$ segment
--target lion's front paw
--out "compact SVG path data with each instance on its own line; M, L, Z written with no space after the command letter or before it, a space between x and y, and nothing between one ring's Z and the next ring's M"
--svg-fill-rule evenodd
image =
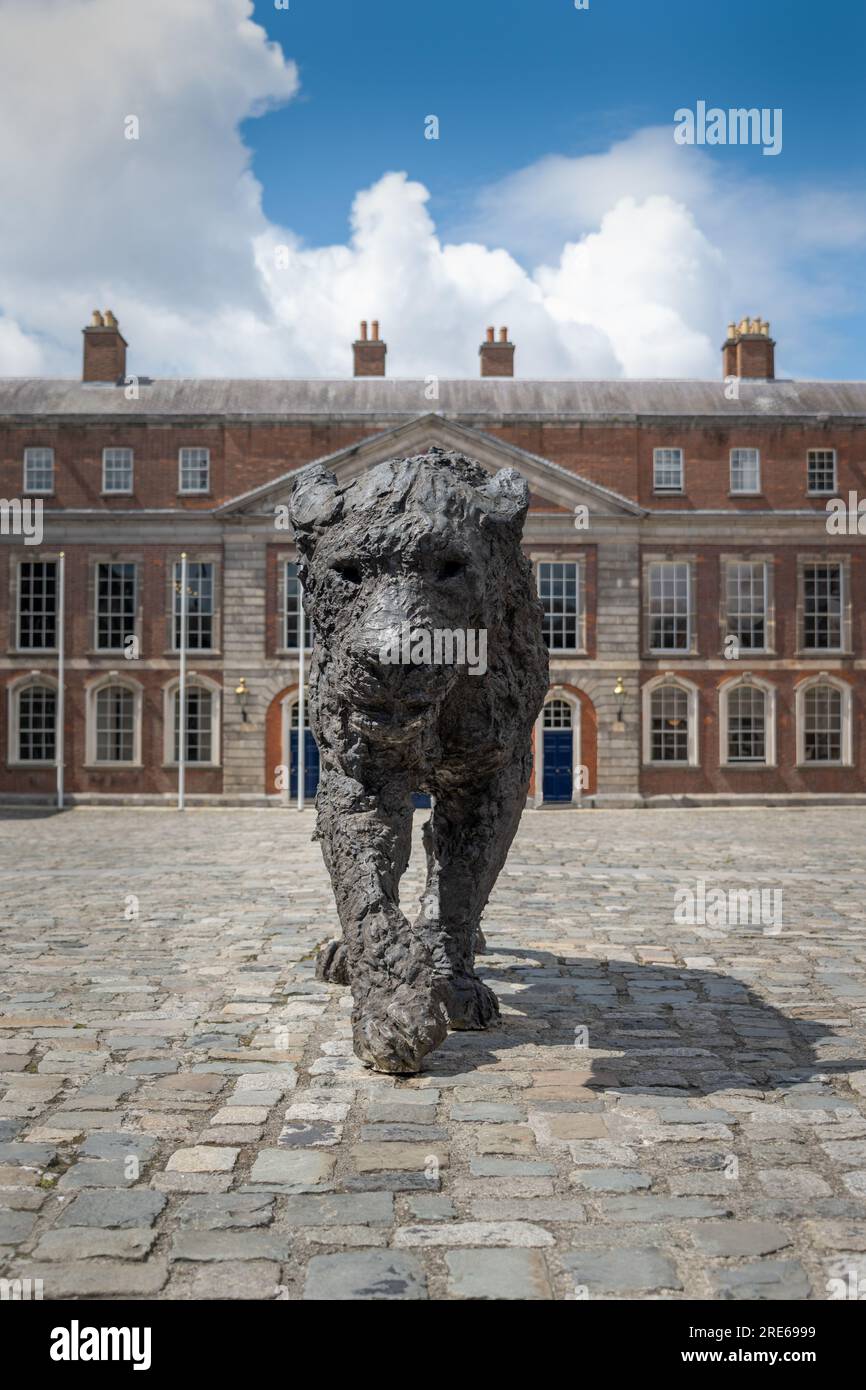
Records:
M498 1001L493 991L474 975L463 974L448 978L445 987L444 1000L450 1027L455 1030L482 1030L499 1021L500 1015Z
M353 1041L356 1055L370 1067L389 1074L412 1074L419 1071L423 1057L439 1045L447 1035L447 1017L437 991L418 991L409 986L402 986L395 992L371 992L356 1005L353 1017Z

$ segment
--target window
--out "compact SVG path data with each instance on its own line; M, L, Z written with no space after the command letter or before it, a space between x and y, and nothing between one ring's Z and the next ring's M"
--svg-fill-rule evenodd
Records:
M842 650L842 566L838 564L809 563L803 566L803 648L807 650Z
M300 625L300 582L298 578L298 563L288 561L285 566L285 648L289 650L298 650ZM305 649L309 650L313 643L313 634L312 625L305 614Z
M673 650L688 651L691 643L691 606L690 601L691 571L689 563L659 562L650 564L648 571L649 605L648 645L651 650L664 651Z
M209 489L209 449L198 447L189 447L180 449L179 462L179 493L206 493Z
M727 566L726 583L726 636L735 636L741 648L756 651L767 650L767 565L762 562L729 562Z
M55 561L32 561L19 564L18 603L18 648L29 650L52 650L56 648L57 634L57 566Z
M547 702L543 709L543 729L572 729L572 711L570 706L566 701L555 699Z
M748 762L765 763L767 759L766 720L766 695L762 689L748 685L741 685L730 691L728 698L727 725L727 762L732 763Z
M96 692L95 705L95 761L101 763L132 763L136 761L136 697L134 692L125 686L117 685L105 685Z
M760 465L759 450L751 448L734 448L730 454L730 493L755 494L760 492Z
M17 758L19 762L53 764L56 759L56 692L54 688L38 684L29 684L17 691Z
M851 686L846 682L822 673L801 683L796 690L797 760L799 766L834 765L846 766L852 764Z
M136 582L136 567L134 563L97 563L95 577L96 605L96 649L114 651L123 649L127 638L135 634Z
M655 448L653 454L653 488L655 492L674 492L679 493L683 491L683 451L679 448Z
M185 760L189 763L211 763L213 759L213 697L209 690L197 685L187 686L186 695ZM174 692L173 749L173 762L179 762L180 736L180 691L177 687Z
M24 491L30 493L52 493L54 485L54 452L52 448L32 447L24 450Z
M675 686L665 686L653 691L651 697L651 745L650 760L654 762L687 762L689 737L688 720L688 698L685 691Z
M211 650L214 644L214 565L209 562L189 562L187 566L187 650ZM173 643L174 649L179 650L181 643L181 607L182 601L181 586L182 562L176 562L174 569L174 628Z
M544 610L543 631L548 648L552 651L574 651L579 649L583 641L578 639L581 626L579 567L577 562L540 562L538 566L538 589Z
M133 490L133 451L129 448L105 448L103 452L103 474L102 491L106 494L130 494Z
M832 449L813 449L808 451L807 458L807 491L812 494L831 494L836 492L836 452Z

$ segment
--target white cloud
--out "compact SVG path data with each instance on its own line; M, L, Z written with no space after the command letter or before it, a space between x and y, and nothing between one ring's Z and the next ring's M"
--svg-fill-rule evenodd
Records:
M843 255L862 245L866 216L857 194L838 201L839 217L824 219L814 200L725 176L706 152L675 146L670 130L645 130L597 155L546 158L481 192L471 220L452 240L442 240L429 214L427 189L401 172L388 173L355 196L346 243L315 248L266 219L240 122L292 98L300 86L296 68L251 20L248 0L1 0L0 122L16 135L0 151L0 372L78 374L80 330L95 305L114 308L131 345L130 370L150 375L348 375L350 342L361 318L379 317L389 344L389 374L477 375L477 346L487 324L508 325L518 344L518 374L543 376L718 375L719 338L731 314L809 316L846 303L844 279L830 272L816 286L803 266L822 249ZM124 139L126 117L138 117L140 140Z

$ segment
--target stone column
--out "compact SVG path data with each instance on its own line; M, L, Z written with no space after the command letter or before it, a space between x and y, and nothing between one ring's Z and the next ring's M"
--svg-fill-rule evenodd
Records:
M609 663L621 663L621 669L596 672L597 693L595 698L598 726L598 803L602 805L633 805L639 798L641 719L638 666L640 654L640 563L639 546L636 540L602 542L598 548L597 648L599 660ZM622 676L625 693L620 703L613 693L618 674ZM621 702L624 730L617 727L617 715Z
M266 541L259 530L242 523L228 523L224 540L223 597L224 698L223 703L223 797L229 799L265 801L265 774L264 770L266 699ZM247 721L243 720L240 705L234 693L243 676L249 693L246 702Z

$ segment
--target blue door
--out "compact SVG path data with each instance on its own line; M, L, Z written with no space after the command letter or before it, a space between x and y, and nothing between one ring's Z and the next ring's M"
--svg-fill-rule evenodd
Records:
M319 750L311 732L307 727L305 731L304 754L304 799L314 799L319 781ZM298 732L296 727L291 730L290 741L290 797L297 798Z
M573 755L572 710L566 701L553 699L545 704L543 714L543 801L571 802L573 793Z
M417 809L431 808L431 799L429 794L416 792L412 794L413 806Z

